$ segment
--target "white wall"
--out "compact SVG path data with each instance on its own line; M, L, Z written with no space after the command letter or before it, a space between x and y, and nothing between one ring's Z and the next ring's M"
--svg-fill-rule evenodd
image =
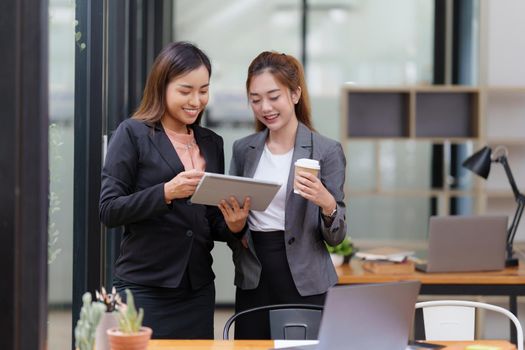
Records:
M498 1L484 0L483 4L487 9L487 52L482 54L487 54L487 83L491 85L508 85L525 86L525 41L522 34L525 33L525 1L519 0L510 0ZM525 129L523 133L525 137Z

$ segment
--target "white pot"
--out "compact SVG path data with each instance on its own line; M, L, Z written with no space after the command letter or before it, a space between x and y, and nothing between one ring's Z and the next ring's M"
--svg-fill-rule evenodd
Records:
M102 317L97 327L96 331L95 350L110 350L109 339L108 340L107 330L114 327L118 327L117 312L105 312Z
M344 261L344 256L336 254L330 254L331 259L334 266L337 267L342 265Z

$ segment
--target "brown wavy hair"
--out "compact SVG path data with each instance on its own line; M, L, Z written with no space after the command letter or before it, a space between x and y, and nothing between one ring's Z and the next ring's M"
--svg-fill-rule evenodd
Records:
M249 96L249 87L253 78L258 75L266 71L272 74L274 78L293 92L300 87L301 91L300 99L294 107L297 119L311 130L314 130L311 120L311 109L309 97L305 81L304 71L300 62L293 56L273 51L266 51L261 53L253 59L248 69L248 73L246 83L246 91ZM256 131L261 131L265 129L265 125L256 119L255 124Z
M171 43L164 47L155 60L148 76L142 99L137 111L133 114L132 118L144 121L153 124L159 121L165 113L166 109L166 88L170 81L189 72L204 66L208 71L210 78L212 71L210 61L206 54L193 44L188 42L181 41ZM204 111L201 112L193 124L199 125Z

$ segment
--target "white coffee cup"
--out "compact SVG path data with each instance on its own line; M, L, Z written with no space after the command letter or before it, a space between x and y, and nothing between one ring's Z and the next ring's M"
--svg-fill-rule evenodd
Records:
M320 169L320 165L318 160L315 160L306 158L302 158L300 159L299 159L294 163L295 167L295 172L294 174L296 178L297 176L297 171L302 171L307 172L317 177ZM296 188L295 184L295 180L294 183L294 193L298 194L299 192Z

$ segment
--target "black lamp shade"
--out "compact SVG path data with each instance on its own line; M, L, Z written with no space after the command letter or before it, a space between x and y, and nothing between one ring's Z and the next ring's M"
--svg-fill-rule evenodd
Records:
M480 150L472 155L463 162L462 166L470 170L476 174L486 179L488 178L490 172L491 162L491 148L485 146Z

